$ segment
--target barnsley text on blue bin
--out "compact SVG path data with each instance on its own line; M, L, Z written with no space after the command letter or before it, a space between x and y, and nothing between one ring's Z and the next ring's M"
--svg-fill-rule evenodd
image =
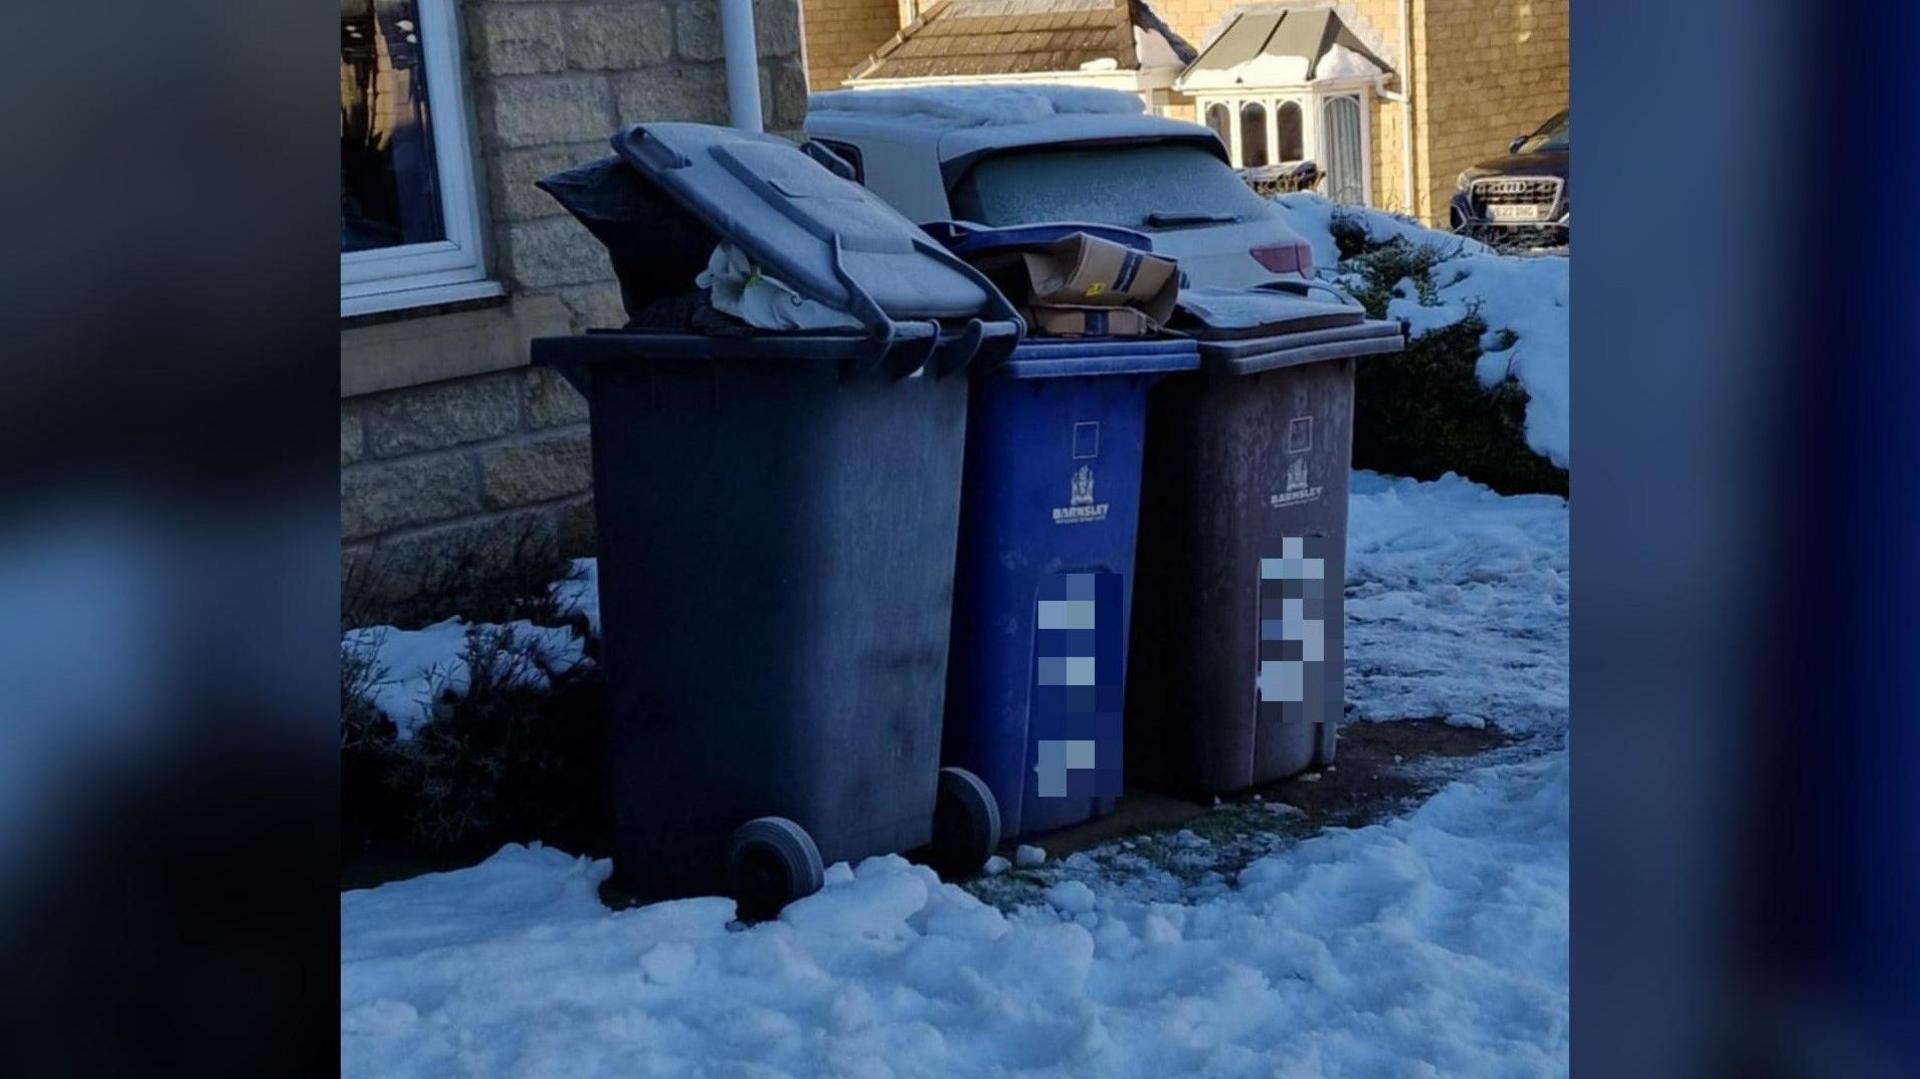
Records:
M1124 638L1123 577L1114 573L1090 572L1051 575L1043 578L1039 591L1035 635L1035 676L1030 713L1030 766L1037 777L1035 795L1045 798L1118 797L1122 788L1122 762Z

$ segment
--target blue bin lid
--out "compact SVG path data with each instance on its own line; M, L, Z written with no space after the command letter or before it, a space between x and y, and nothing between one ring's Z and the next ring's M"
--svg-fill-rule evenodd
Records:
M988 374L1019 379L1170 373L1196 369L1201 362L1197 342L1184 338L1026 338L1001 365L987 370Z

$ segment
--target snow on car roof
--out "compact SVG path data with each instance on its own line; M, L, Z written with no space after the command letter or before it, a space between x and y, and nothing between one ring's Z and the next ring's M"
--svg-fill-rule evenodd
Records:
M1069 115L1141 115L1144 111L1143 102L1136 94L1098 88L1061 86L986 86L964 87L945 86L921 89L829 91L811 94L808 103L809 113L849 113L875 118L910 118L916 123L951 128L1016 125Z
M813 135L861 132L897 142L933 146L944 168L961 167L985 152L1060 143L1152 139L1185 139L1203 143L1224 161L1227 155L1211 128L1145 113L1140 97L1131 93L1084 87L1050 86L1020 87L946 87L908 90L853 90L812 94L806 128Z

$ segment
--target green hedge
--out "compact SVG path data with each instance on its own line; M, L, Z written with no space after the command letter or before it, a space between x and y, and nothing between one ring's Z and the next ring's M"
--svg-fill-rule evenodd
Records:
M1526 390L1510 375L1490 388L1482 385L1475 372L1488 326L1476 313L1458 322L1409 340L1404 353L1359 361L1357 374L1353 467L1430 480L1450 470L1502 493L1569 493L1569 474L1529 448L1525 439ZM1384 243L1372 242L1357 221L1336 218L1332 234L1341 252L1343 280L1372 316L1382 319L1402 282L1410 282L1420 302L1435 303L1438 289L1431 273L1450 253L1397 238Z

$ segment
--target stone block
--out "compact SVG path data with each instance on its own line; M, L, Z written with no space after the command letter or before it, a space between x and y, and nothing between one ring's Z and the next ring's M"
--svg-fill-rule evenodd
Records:
M564 212L558 202L534 186L536 181L552 174L612 154L607 141L603 138L596 141L565 145L505 151L491 156L488 163L492 213L496 221L525 221L548 217Z
M806 113L807 99L807 86L805 70L797 58L785 58L768 61L762 64L761 83L763 126L772 130L797 129L803 126Z
M794 0L755 0L754 6L757 46L761 57L796 57L800 54L801 28L799 4ZM884 36L871 43L875 49L886 40Z
M559 374L546 368L529 368L527 373L526 404L529 427L540 429L567 426L589 422L589 409L586 399Z
M478 121L484 140L503 148L586 142L607 137L616 127L612 92L604 77L591 72L553 75L514 76L485 80L478 85Z
M587 432L583 429L529 441L488 447L478 453L482 495L487 508L500 509L512 508L585 493L591 490L591 466L590 447Z
M357 465L342 472L341 486L342 537L349 540L361 539L403 527L426 524L476 512L481 508L471 462L463 456L450 454Z
M363 457L365 444L364 427L360 415L353 408L343 405L340 420L340 463L342 467L356 463Z
M650 2L585 4L568 7L565 17L568 66L578 70L627 70L658 65L672 57L675 23L664 4Z
M529 74L561 71L566 67L567 39L558 10L550 7L508 6L486 4L470 8L467 22L471 52L481 74L489 75Z
M644 72L616 76L614 85L619 123L623 125L653 121L685 121L723 124L728 116L723 71L717 64L686 64L667 66Z
M679 58L686 60L707 61L720 59L724 52L722 31L720 25L718 0L682 0L673 9L674 42ZM756 17L756 39L759 32L758 21Z
M571 217L556 217L527 222L514 222L498 226L497 235L504 273L521 288L546 288L613 279L613 270L605 248Z
M517 371L495 374L391 391L364 399L358 407L364 422L367 451L375 458L388 458L496 438L519 428L521 379Z

